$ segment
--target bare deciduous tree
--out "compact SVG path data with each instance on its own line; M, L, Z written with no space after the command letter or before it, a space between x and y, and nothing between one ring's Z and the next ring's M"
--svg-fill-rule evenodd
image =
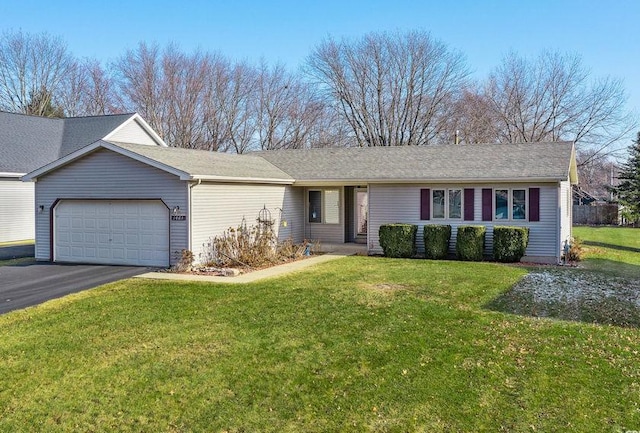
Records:
M59 91L65 78L73 68L74 61L65 44L61 39L44 33L34 35L17 32L4 32L0 38L0 109L15 112L37 115L46 115L51 113L52 100Z
M450 118L450 125L449 130L454 132L452 142L472 144L481 143L490 143L498 141L497 137L498 119L490 108L490 102L486 96L478 90L477 86L470 86L465 88L461 95L453 104L452 114Z
M139 112L160 135L172 146L198 149L205 147L204 96L208 80L210 57L199 53L186 55L173 45L168 46L162 53L157 45L149 46L143 43L135 50L131 50L114 65L119 77L119 87L123 105L129 110Z
M86 59L87 60L74 62L67 75L63 81L58 92L53 98L55 104L64 110L65 115L69 117L112 114L124 111L117 101L114 86L113 78L109 76L97 61Z
M581 148L593 150L585 163L608 152L612 145L628 135L635 126L633 116L624 109L627 98L621 81L609 78L590 80L589 72L582 64L580 56L546 52L532 61L512 53L505 57L504 61L490 76L483 95L489 102L489 109L493 117L497 119L496 140L503 142L526 142L567 140L576 142Z
M266 150L309 147L313 129L324 114L324 105L318 98L311 85L300 80L299 76L287 72L283 65L277 65L272 68L263 63L260 67L258 74L258 98L259 103L256 113L260 148Z
M138 112L149 124L152 128L166 139L166 132L165 127L167 116L164 96L162 92L162 64L159 47L155 45L149 46L144 43L140 43L136 50L130 50L113 65L117 76L119 95L121 102L128 110Z
M251 148L256 130L255 110L256 104L255 96L257 79L255 70L246 64L240 63L234 65L219 57L215 57L210 64L210 68L204 100L207 149L217 151L234 151L242 154Z
M321 84L351 127L356 141L361 146L422 145L438 141L447 128L447 118L456 95L466 82L468 72L464 58L461 54L449 50L446 45L423 32L410 32L403 34L370 33L357 42L328 39L313 51L307 62L307 72Z

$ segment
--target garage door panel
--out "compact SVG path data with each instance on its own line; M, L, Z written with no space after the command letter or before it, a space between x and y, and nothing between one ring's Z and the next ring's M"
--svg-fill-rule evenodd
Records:
M153 200L130 201L70 200L60 202L55 210L54 235L54 260L59 261L136 265L145 266L167 266L169 262L168 210L162 202Z

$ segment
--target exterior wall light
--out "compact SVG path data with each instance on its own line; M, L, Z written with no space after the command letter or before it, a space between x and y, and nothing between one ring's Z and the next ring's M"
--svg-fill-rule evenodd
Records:
M180 207L178 206L174 206L172 210L173 214L176 215L177 215L180 209Z
M42 213L44 210L44 205L39 205L38 208L39 213Z

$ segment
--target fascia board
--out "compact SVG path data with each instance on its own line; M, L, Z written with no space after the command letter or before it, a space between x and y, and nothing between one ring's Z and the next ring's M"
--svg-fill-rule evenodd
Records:
M212 181L221 182L244 183L256 183L277 184L290 185L294 184L294 180L292 179L263 178L249 177L235 177L227 176L205 175L194 175L189 178L192 180Z
M453 178L449 179L408 178L402 179L365 179L315 179L295 180L294 186L335 186L346 185L369 184L475 184L498 183L553 183L567 179L555 177L528 177L526 178L491 178L457 179Z

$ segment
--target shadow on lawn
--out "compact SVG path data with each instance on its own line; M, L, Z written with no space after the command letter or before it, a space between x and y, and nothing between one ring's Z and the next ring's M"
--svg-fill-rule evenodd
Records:
M613 277L620 277L632 280L640 280L640 265L613 260L600 258L590 258L581 264L582 268L590 271L603 273Z
M640 283L636 280L613 276L602 273L582 270L557 269L551 270L535 269L508 291L484 305L485 309L498 312L537 318L545 318L594 324L609 325L631 328L640 328Z
M586 246L593 246L607 248L611 249L631 252L640 253L640 248L636 248L632 247L618 245L602 242L587 241L583 241L582 244Z

